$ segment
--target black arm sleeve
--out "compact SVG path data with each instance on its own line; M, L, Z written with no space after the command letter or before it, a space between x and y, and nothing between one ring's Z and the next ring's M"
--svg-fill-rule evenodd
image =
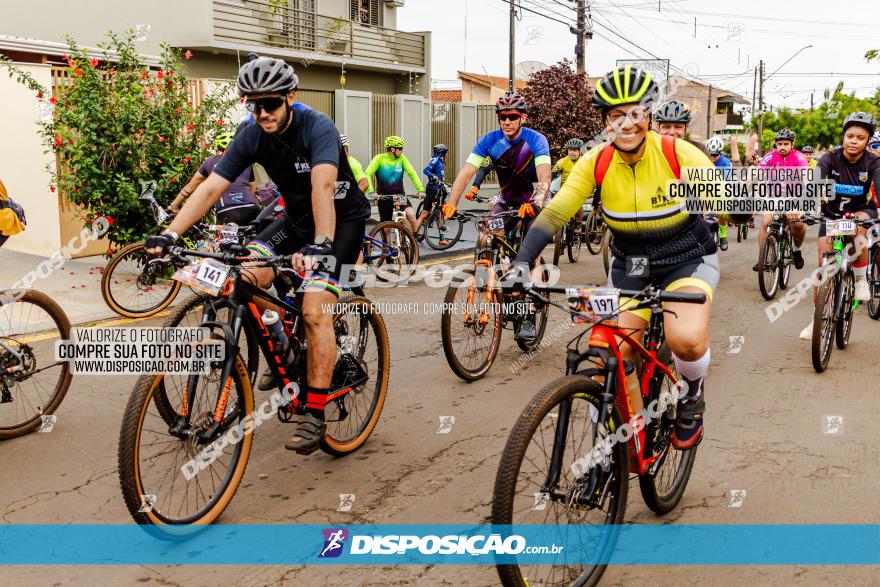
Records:
M487 165L481 166L476 175L472 185L478 188L480 188L483 182L491 171L494 170L494 163L491 162Z

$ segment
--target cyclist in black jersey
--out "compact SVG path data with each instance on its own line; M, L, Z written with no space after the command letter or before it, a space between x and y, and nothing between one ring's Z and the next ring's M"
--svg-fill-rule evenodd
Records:
M835 182L835 198L823 203L822 213L825 218L840 218L846 213L851 213L859 219L878 218L878 211L872 198L872 187L880 186L880 158L868 150L869 141L877 129L877 122L872 115L862 112L856 112L849 115L844 121L841 145L831 150L821 157L816 168L821 179L829 179ZM852 265L855 276L855 299L866 302L870 297L870 289L866 279L868 256L868 248L863 246ZM818 245L818 263L821 268L825 253L832 250L832 239L826 236L826 226L824 222L820 225ZM801 339L812 338L813 322L799 334ZM859 234L865 238L866 228L858 226Z
M166 231L147 240L145 247L149 253L161 254L177 240L179 235L195 224L220 197L232 181L250 165L260 163L278 186L286 205L286 216L275 220L248 245L254 256L293 254L293 267L300 271L310 269L316 256L329 259L325 272L314 272L307 281L302 303L308 345L307 412L286 448L305 454L315 451L326 431L324 412L336 358L336 347L331 313L323 313L323 308L334 304L340 293L339 279L343 270L355 266L370 208L352 173L337 130L329 117L296 102L298 78L291 66L278 59L260 57L246 63L238 73L237 87L256 123L244 128L211 174L196 190ZM273 269L257 268L249 270L249 279L266 289L274 281ZM260 388L271 388L274 382L265 376Z

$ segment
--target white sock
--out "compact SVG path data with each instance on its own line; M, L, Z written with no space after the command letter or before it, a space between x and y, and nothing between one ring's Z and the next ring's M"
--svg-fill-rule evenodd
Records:
M706 353L701 357L694 361L683 361L673 354L673 357L677 372L681 378L691 382L700 382L699 390L687 390L687 395L697 398L702 392L702 380L707 373L710 362L710 357L711 353L708 347Z
M853 272L857 280L866 280L867 265L861 267L853 267Z

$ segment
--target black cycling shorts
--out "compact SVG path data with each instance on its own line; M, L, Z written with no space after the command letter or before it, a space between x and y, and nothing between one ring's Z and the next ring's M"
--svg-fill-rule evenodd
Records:
M422 210L430 213L435 205L442 205L444 195L443 191L438 184L431 182L426 186L424 204Z
M248 224L254 220L258 216L261 211L261 207L255 203L251 205L241 206L226 209L217 212L217 218L218 224L235 224L239 226L243 226Z
M843 213L850 212L854 215L858 212L866 213L870 218L877 219L878 217L878 209L872 204L856 210L849 210L845 211L839 215L835 215L836 218L843 218ZM826 222L822 221L819 226L819 237L825 237L827 232L826 227Z
M378 212L379 210L380 221L389 221L393 220L393 213L395 205L393 198L380 198L377 200ZM412 206L407 197L403 206L404 209L413 207Z
M325 271L315 272L307 285L315 284L339 296L341 292L340 279L343 269L348 269L343 284L348 282L361 251L366 227L366 219L361 219L337 223L333 239L332 258L328 260L329 266ZM274 220L260 232L248 245L249 250L263 256L289 255L298 251L303 247L311 243L311 239L301 238L293 229L286 212L283 216Z

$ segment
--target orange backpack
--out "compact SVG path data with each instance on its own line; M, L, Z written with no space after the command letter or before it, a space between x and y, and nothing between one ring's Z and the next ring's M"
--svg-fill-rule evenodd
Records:
M615 149L614 144L610 143L603 148L598 157L594 173L596 186L600 187L610 166ZM675 137L664 135L662 137L662 151L676 179L681 179L681 171L675 150Z

